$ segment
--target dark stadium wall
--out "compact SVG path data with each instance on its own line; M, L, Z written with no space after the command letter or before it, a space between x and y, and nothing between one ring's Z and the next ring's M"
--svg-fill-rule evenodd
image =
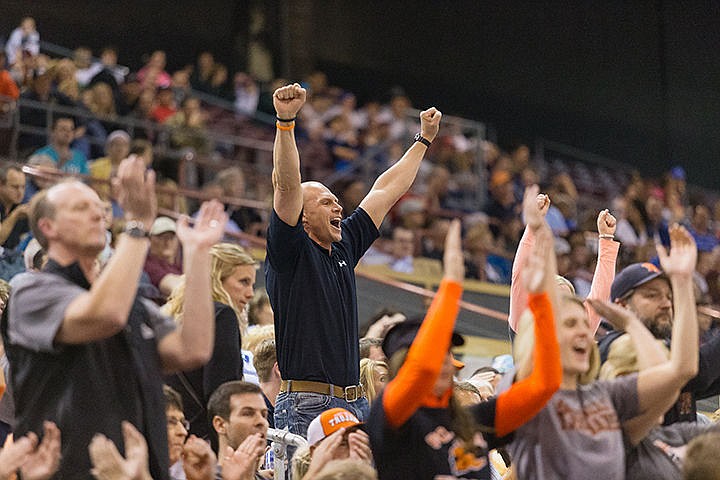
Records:
M314 65L328 71L332 83L346 85L364 98L385 94L393 84L403 85L417 106L433 104L449 112L487 120L496 126L500 141L541 136L635 165L650 174L658 174L677 162L687 167L691 181L715 188L720 182L720 168L714 167L720 157L720 88L720 6L712 1L678 2L658 0L652 2L594 1L572 2L532 2L513 0L502 2L455 1L451 2L275 0L263 3L272 35L279 52L275 60L279 71L296 81ZM172 69L192 61L198 50L209 49L230 66L242 66L250 2L211 0L202 2L153 0L116 2L4 0L0 31L8 33L26 11L37 17L43 38L69 46L86 44L96 49L109 42L121 46L121 58L137 59L154 47L168 50Z

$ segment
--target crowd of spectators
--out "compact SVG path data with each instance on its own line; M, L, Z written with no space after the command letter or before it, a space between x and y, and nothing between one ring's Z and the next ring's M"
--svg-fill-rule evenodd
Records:
M19 323L33 313L27 290L2 329L11 354L0 356L0 480L20 470L23 478L42 480L90 462L95 478L247 479L269 478L274 460L265 452L275 417L296 426L276 399L294 391L281 374L283 368L305 376L302 360L287 366L287 338L276 348L274 327L288 320L273 312L278 293L253 292L256 264L240 245L220 242L222 235L209 230L224 226L227 241L242 233L263 237L269 228L290 228L276 195L275 212L243 205L242 200L270 200L273 191L264 165L213 137L213 131L270 139L275 130L254 118L258 111L276 116L272 94L283 79L263 85L241 71L229 82L229 70L204 51L195 64L169 74L164 51L153 52L137 73L118 65L118 49L104 48L98 62L84 46L71 58L52 59L41 54L34 19L26 18L7 41L0 95L71 107L82 113L56 114L49 124L42 110L20 107L21 122L50 132L26 131L18 142L34 175L27 178L19 163L0 168L0 278L43 269L73 283L62 296L104 293L125 297L127 330L85 331L76 324L59 326L54 338ZM512 285L511 329L523 336L521 312L531 305L539 326L550 321L550 302L536 305L548 278L580 297L564 301L555 323L568 328L567 311L587 309L588 339L616 327L634 337L644 328L673 349L620 373L617 368L607 379L640 370L640 374L613 384L613 419L623 421L641 412L655 415L646 430L628 426L630 444L604 438L606 451L628 451L628 478L642 478L646 460L660 449L672 462L666 478L680 478L684 462L687 478L711 478L712 459L720 447L716 426L698 427L695 400L717 394L719 381L710 371L720 335L714 304L720 304L720 204L710 195L691 192L683 168L677 165L658 181L629 173L618 182L589 184L582 169L565 160L534 158L526 144L505 149L450 126L435 130L413 186L377 212L367 202L371 179L398 163L422 124L408 115L411 100L395 90L386 105L372 100L360 106L352 93L331 85L321 71L304 80L303 103L296 122L278 116L278 132L294 131L303 179L332 180L331 190L321 185L313 195L334 197L331 227L346 231L354 211L366 212L363 264L421 277L445 278L434 308L423 325L396 312L384 312L372 321L366 336L345 353L359 375L354 401L307 418L291 463L295 478L378 478L390 478L412 437L436 421L443 427L445 408L462 444L450 446L450 431L423 432L432 465L439 444L454 460L453 473L482 472L478 478L514 478L554 462L533 431L548 427L530 417L555 418L551 399L587 391L590 410L605 385L579 379L596 373L591 366L559 394L551 365L527 359L533 349L558 357L552 326L534 331L540 345L516 351L515 358L505 356L470 374L449 350L438 349L430 327L450 337L452 324L437 320L452 317L462 278ZM157 411L158 378L141 377L134 397L121 406L136 417L95 435L85 430L81 441L62 415L36 420L39 410L28 413L34 380L12 379L12 362L24 368L32 354L67 360L78 347L90 373L114 375L117 366L89 359L117 355L126 341L134 348L157 337L160 361L178 366L164 387L169 471L158 471L165 453L155 418L137 421L144 413ZM228 161L214 172L203 172L198 184L210 204L188 206L177 192L178 172L156 155L161 143ZM667 309L678 308L676 332L653 330L634 303L639 290L655 281L666 285ZM78 231L53 230L56 219L82 211L103 227L91 249ZM517 442L488 435L489 445L465 430L459 407L467 407L477 421L503 435L517 430ZM184 316L198 290L214 300L214 329L199 330L201 314ZM602 351L610 366L621 356L642 356L621 340ZM187 359L160 344L185 330L195 332L193 340L183 338ZM126 275L137 266L137 278L128 291L111 290L111 274ZM198 250L207 253L209 285L197 282L198 262L189 261ZM330 358L326 338L314 341L318 351L292 351L301 358ZM571 344L558 333L559 348L590 356L584 337ZM363 428L357 393L370 404L382 404ZM60 175L83 175L93 190L78 182L53 187ZM660 428L653 423L669 407L683 412ZM651 393L667 391L662 399L677 404L647 407ZM196 345L215 334L210 352L193 358ZM526 277L520 287L520 268L543 273L543 284ZM193 214L197 226L192 235L187 222L162 215ZM57 286L47 283L47 311L53 313ZM682 340L699 335L703 346L698 354ZM302 335L323 336L328 332L298 324ZM221 110L204 95L226 100L234 110ZM123 123L127 117L167 127L157 128ZM274 257L282 256L288 239L275 239ZM305 237L311 222L303 218L294 233ZM7 306L11 291L0 283L0 304ZM282 261L273 266L280 284L287 272ZM670 429L678 419L691 421L693 428ZM96 304L57 302L82 311ZM597 302L609 298L633 314ZM565 465L584 478L583 463ZM423 112L422 129L429 123L435 109ZM157 193L151 166L162 172ZM600 430L620 430L611 417ZM131 354L120 366L138 367ZM12 284L27 289L33 276ZM525 406L528 391L541 400ZM135 322L143 307L151 319ZM488 198L473 196L485 184ZM61 463L61 457L80 459L77 464ZM679 335L696 316L699 324ZM307 197L296 206L307 214ZM88 398L108 398L93 389ZM82 455L75 447L88 437ZM57 263L72 258L79 262L68 266ZM641 268L644 276L624 280ZM63 403L63 413L80 407ZM302 305L318 305L312 295ZM5 443L14 429L21 435ZM111 322L118 316L101 309ZM207 302L191 306L194 313Z

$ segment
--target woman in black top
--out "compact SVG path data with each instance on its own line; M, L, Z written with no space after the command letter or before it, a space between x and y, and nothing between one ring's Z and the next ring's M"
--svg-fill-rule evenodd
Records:
M211 429L207 419L206 406L210 396L218 386L227 381L241 380L243 375L243 363L241 351L241 335L247 331L247 317L246 306L253 296L253 286L255 282L257 263L243 248L235 244L221 243L211 248L211 283L215 314L215 339L212 357L206 365L193 371L176 374L167 379L167 383L182 395L185 408L185 415L190 424L190 433L205 439L210 438ZM173 291L167 305L163 308L179 322L193 320L183 318L182 306L186 292L184 282Z

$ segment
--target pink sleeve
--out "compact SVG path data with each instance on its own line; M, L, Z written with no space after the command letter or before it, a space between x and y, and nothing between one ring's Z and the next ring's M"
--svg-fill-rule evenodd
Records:
M534 234L531 229L526 227L517 249L513 263L510 292L510 301L508 321L513 331L517 333L517 328L519 323L521 314L528 307L528 294L522 283L521 276L522 269L525 264L535 242Z
M614 240L599 238L598 257L590 292L587 298L605 301L609 300L611 288L615 275L616 259L619 251L620 243ZM590 306L586 304L587 311L591 329L594 333L600 324L601 318Z

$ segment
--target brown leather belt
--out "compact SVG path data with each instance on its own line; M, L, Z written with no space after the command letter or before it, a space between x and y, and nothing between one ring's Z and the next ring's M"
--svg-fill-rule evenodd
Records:
M351 403L365 396L365 392L362 385L355 385L344 387L334 385L321 382L300 380L283 380L281 383L280 392L305 392L329 395L339 398Z

